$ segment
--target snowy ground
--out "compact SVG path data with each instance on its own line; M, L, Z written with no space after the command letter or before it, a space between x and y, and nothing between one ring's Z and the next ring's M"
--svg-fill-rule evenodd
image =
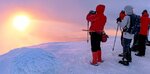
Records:
M112 51L112 47L114 38L109 38L108 42L102 44L102 55L104 62L102 63L98 66L93 66L89 64L90 59L91 61L91 56L90 43L84 42L86 41L76 42L58 42L48 43L32 46L27 48L23 48L15 49L1 56L0 57L0 74L149 74L150 72L150 47L147 47L146 54L146 56L144 57L138 57L134 55L136 53L132 52L133 62L129 65L131 66L124 66L120 64L118 64L118 61L122 58L118 57L118 54L122 52L122 46L121 48L119 37L117 40L116 44L115 51Z

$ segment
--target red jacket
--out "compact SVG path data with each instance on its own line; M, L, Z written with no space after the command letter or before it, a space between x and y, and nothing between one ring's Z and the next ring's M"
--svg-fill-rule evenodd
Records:
M140 33L138 34L147 35L148 33L148 27L150 23L150 21L148 13L145 13L141 16L140 21L141 22L140 29Z
M104 14L105 6L103 5L98 5L96 8L96 14L88 14L86 18L88 22L89 20L91 23L90 29L88 29L92 32L102 32L104 29L105 24L107 19L105 15Z

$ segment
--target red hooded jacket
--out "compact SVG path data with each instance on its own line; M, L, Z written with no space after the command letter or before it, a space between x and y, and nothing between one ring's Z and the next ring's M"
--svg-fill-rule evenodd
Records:
M91 23L90 29L88 29L92 32L102 32L104 29L105 24L107 19L105 15L104 14L105 6L103 5L98 5L96 8L96 14L88 14L86 18L88 22L89 20Z
M147 35L148 33L148 26L150 23L149 14L147 13L143 13L140 19L141 24L140 27L140 33L138 34Z

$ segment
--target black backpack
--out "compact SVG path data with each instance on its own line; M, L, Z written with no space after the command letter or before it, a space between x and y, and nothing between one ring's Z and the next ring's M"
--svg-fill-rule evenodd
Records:
M130 16L130 24L128 28L127 25L124 27L123 31L126 32L130 33L131 34L137 34L140 30L140 16L138 15L133 14L128 16Z

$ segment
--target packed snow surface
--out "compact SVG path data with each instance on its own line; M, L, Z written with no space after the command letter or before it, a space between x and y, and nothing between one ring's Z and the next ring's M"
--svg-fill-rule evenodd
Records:
M57 74L56 69L60 68L59 67L59 61L57 61L53 55L39 48L20 48L13 50L9 52L9 53L2 56L3 58L0 59L0 74Z
M90 65L89 63L91 59L91 50L90 43L85 42L87 41L75 42L54 42L37 45L28 47L18 48L11 51L5 54L0 56L0 74L149 74L150 72L150 47L147 46L146 53L147 54L143 57L138 57L134 55L135 53L136 52L132 52L132 57L133 59L129 66L124 66L118 63L118 61L122 58L117 56L119 55L117 54L122 53L122 48L120 44L120 38L118 38L116 44L115 49L113 52L112 49L114 38L113 38L110 37L108 41L106 43L102 43L102 57L104 61L104 62L97 66Z

